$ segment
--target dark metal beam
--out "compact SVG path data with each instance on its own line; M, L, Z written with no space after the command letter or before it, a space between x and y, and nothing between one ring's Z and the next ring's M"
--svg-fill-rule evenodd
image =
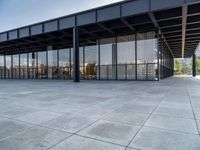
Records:
M136 32L136 29L131 25L123 18L121 18L121 20L128 28L134 32Z
M187 17L188 10L188 6L186 5L185 4L182 8L182 58L184 58L185 47L185 43L186 31Z
M196 75L196 54L193 54L193 63L192 67L193 77L197 76Z
M73 58L74 65L73 63L74 82L80 82L80 73L79 58L79 42L78 29L79 28L75 27L73 29L73 56L74 60Z
M159 33L160 32L161 33L164 39L164 43L165 42L173 57L174 57L174 55L172 51L165 38L163 34L162 33L162 31L153 13L151 12L148 13L148 14L156 29L157 27Z
M100 23L97 23L97 25L105 30L106 30L112 34L115 34L115 32L108 28L104 25Z

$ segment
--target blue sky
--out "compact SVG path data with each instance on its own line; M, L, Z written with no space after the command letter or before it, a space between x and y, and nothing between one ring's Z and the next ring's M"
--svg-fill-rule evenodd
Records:
M120 0L0 0L0 32L1 32L12 29L31 24L39 22L58 17L85 10L101 6L115 2L122 1Z
M0 32L1 32L9 30L27 25L39 22L58 17L70 14L89 9L101 6L115 2L122 1L120 0L0 0ZM200 53L200 47L197 52Z

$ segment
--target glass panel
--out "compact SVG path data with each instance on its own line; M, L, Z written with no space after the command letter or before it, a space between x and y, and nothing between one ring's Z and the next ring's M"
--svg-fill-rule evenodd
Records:
M34 52L32 53L28 53L28 61L29 59L28 63L29 67L28 65L28 78L31 79L35 79L36 77L36 53Z
M98 54L98 48L95 44L95 46L86 46L85 49L85 78L88 79L96 79L97 71Z
M13 55L13 79L19 79L19 70L20 72L19 68L20 70L19 63L19 54L15 55Z
M38 66L37 70L38 68L37 72L37 76L40 80L41 79L47 78L47 64L46 55L46 51L42 51L44 52L38 52Z
M23 79L27 79L28 75L27 70L27 65L28 61L27 54L21 54L20 57L20 75L21 77L19 78Z
M59 52L59 69L60 67L59 72L60 72L59 75L61 79L70 79L70 49L60 49Z
M71 78L69 79L73 79L73 48L70 49L71 62L71 68L70 66L71 70Z
M11 64L12 60L11 62L12 56L11 55L7 55L6 58L6 79L10 79L11 77L11 71L12 67Z
M122 36L118 37L117 50L117 59L118 63L117 70L118 79L124 79L135 80L135 35L129 35L127 36Z
M113 38L109 38L105 39L101 39L100 42L100 79L116 79L116 50L115 39Z
M85 75L84 61L84 49L85 48L81 47L79 49L79 56L80 70L80 79L84 79Z
M4 77L4 56L0 56L0 78L3 79Z
M137 65L138 63L137 70L137 79L140 80L155 80L157 77L157 40L155 37L155 32L148 32L146 33L141 33L137 34Z
M57 79L58 77L58 69L57 54L57 50L51 50L53 51L48 51L48 78L51 79Z

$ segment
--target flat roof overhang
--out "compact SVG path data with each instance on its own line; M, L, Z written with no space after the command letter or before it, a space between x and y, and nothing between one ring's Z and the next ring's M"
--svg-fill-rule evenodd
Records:
M102 38L110 37L118 35L124 35L138 32L157 31L162 35L173 55L178 58L183 57L191 57L195 51L200 41L200 0L169 0L165 1L159 0L127 0L121 2L97 8L74 14L50 20L1 33L0 34L0 54L11 54L45 50L50 44L55 49L73 47L73 29L76 25L79 29L79 37L80 45L91 45L96 44L96 40Z

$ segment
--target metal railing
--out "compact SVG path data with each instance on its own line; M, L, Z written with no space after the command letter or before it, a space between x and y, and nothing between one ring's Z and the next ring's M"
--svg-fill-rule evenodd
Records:
M146 80L158 80L158 68L157 63L144 63L142 64L129 64L107 65L96 65L88 67L89 66L80 66L80 76L82 80ZM0 69L0 78L3 79L63 79L68 80L73 79L73 69L70 69L70 67L51 67L47 68L43 67L45 68L28 68L14 69L13 67L12 71L7 69L6 70L2 69Z

